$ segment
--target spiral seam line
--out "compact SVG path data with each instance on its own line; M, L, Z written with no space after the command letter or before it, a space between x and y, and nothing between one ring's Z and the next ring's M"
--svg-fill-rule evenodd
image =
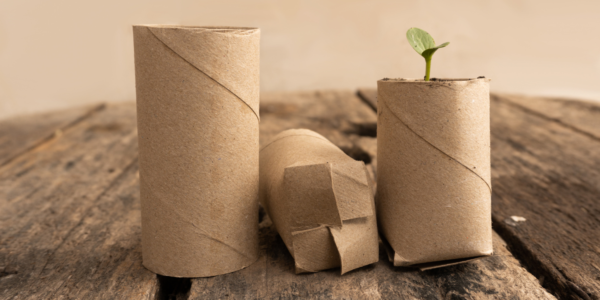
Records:
M224 85L213 78L193 64L187 60L182 56L171 48L155 34L152 30L148 29L157 40L158 40L166 47L186 62L206 76L222 87L233 95L241 101L247 106L248 106L253 113L254 113L257 118L257 119L260 123L260 117L258 113L245 101L240 97L225 86Z
M383 99L380 99L380 102L384 103L384 104L395 118L399 120L405 127L415 135L437 150L456 162L478 177L485 183L489 190L491 195L492 189L489 183L483 178L478 174L462 163L458 160L446 153L418 134L401 119L395 113L387 104Z

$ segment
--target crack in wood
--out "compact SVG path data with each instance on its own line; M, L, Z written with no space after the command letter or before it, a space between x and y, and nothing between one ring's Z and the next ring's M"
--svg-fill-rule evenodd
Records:
M360 147L354 144L353 145L352 147L340 147L341 150L347 155L351 157L356 160L362 161L367 165L371 163L373 158L370 154Z
M191 286L191 278L182 278L170 277L161 275L157 275L159 288L155 296L155 300L185 300L189 298Z
M371 97L369 97L366 93L368 92L365 90L359 89L356 93L356 94L361 101L370 107L373 111L377 112L377 101L376 96L377 98L377 94L376 92L372 93Z
M4 271L0 271L0 278L12 275L18 274L18 271L14 270L2 270Z
M354 134L359 136L372 137L377 137L377 124L375 123L351 123L348 129L343 130L342 132L346 134Z
M492 214L492 226L494 230L507 244L508 248L513 256L520 262L523 267L537 278L541 286L556 296L556 287L561 285L560 281L556 280L557 276L551 274L558 272L555 270L550 270L534 252L528 248L518 236L511 232L509 227Z

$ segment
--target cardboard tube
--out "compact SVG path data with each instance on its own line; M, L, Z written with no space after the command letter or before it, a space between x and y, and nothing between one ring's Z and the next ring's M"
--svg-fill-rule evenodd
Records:
M144 266L155 273L177 277L206 277L232 272L252 264L258 257L258 194L259 174L258 165L259 137L258 118L259 96L259 28L192 27L148 25L133 27L134 35L140 177L140 195L142 207L142 249Z
M281 132L260 150L260 200L295 261L296 273L313 272L341 266L342 274L359 267L378 261L378 237L371 183L364 162L355 161L321 135L306 129L294 129Z
M378 163L377 210L380 230L392 249L390 257L395 266L405 266L436 262L446 266L448 260L457 260L492 255L490 148L489 79L455 79L439 81L429 81L406 79L378 80Z

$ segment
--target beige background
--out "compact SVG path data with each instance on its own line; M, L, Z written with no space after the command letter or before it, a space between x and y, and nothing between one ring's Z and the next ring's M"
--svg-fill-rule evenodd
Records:
M376 80L385 77L423 77L425 61L408 46L404 34L409 27L419 27L431 33L438 43L449 41L450 45L434 54L432 69L433 77L472 77L482 75L491 78L493 91L564 96L600 100L600 1L508 0L412 1L294 0L283 1L267 0L200 1L196 0L163 1L119 0L90 1L72 0L1 0L0 5L0 118L103 101L130 101L135 100L132 32L131 24L156 23L205 25L259 26L262 30L261 55L261 90L266 91L375 87Z

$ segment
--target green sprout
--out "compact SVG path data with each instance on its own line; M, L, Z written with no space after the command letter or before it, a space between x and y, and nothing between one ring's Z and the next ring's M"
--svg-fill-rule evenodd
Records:
M436 46L433 38L425 31L421 29L412 27L407 31L406 36L410 44L416 52L425 58L426 64L426 70L425 81L429 81L430 77L430 73L431 61L433 54L439 49L447 46L450 43L448 42Z

